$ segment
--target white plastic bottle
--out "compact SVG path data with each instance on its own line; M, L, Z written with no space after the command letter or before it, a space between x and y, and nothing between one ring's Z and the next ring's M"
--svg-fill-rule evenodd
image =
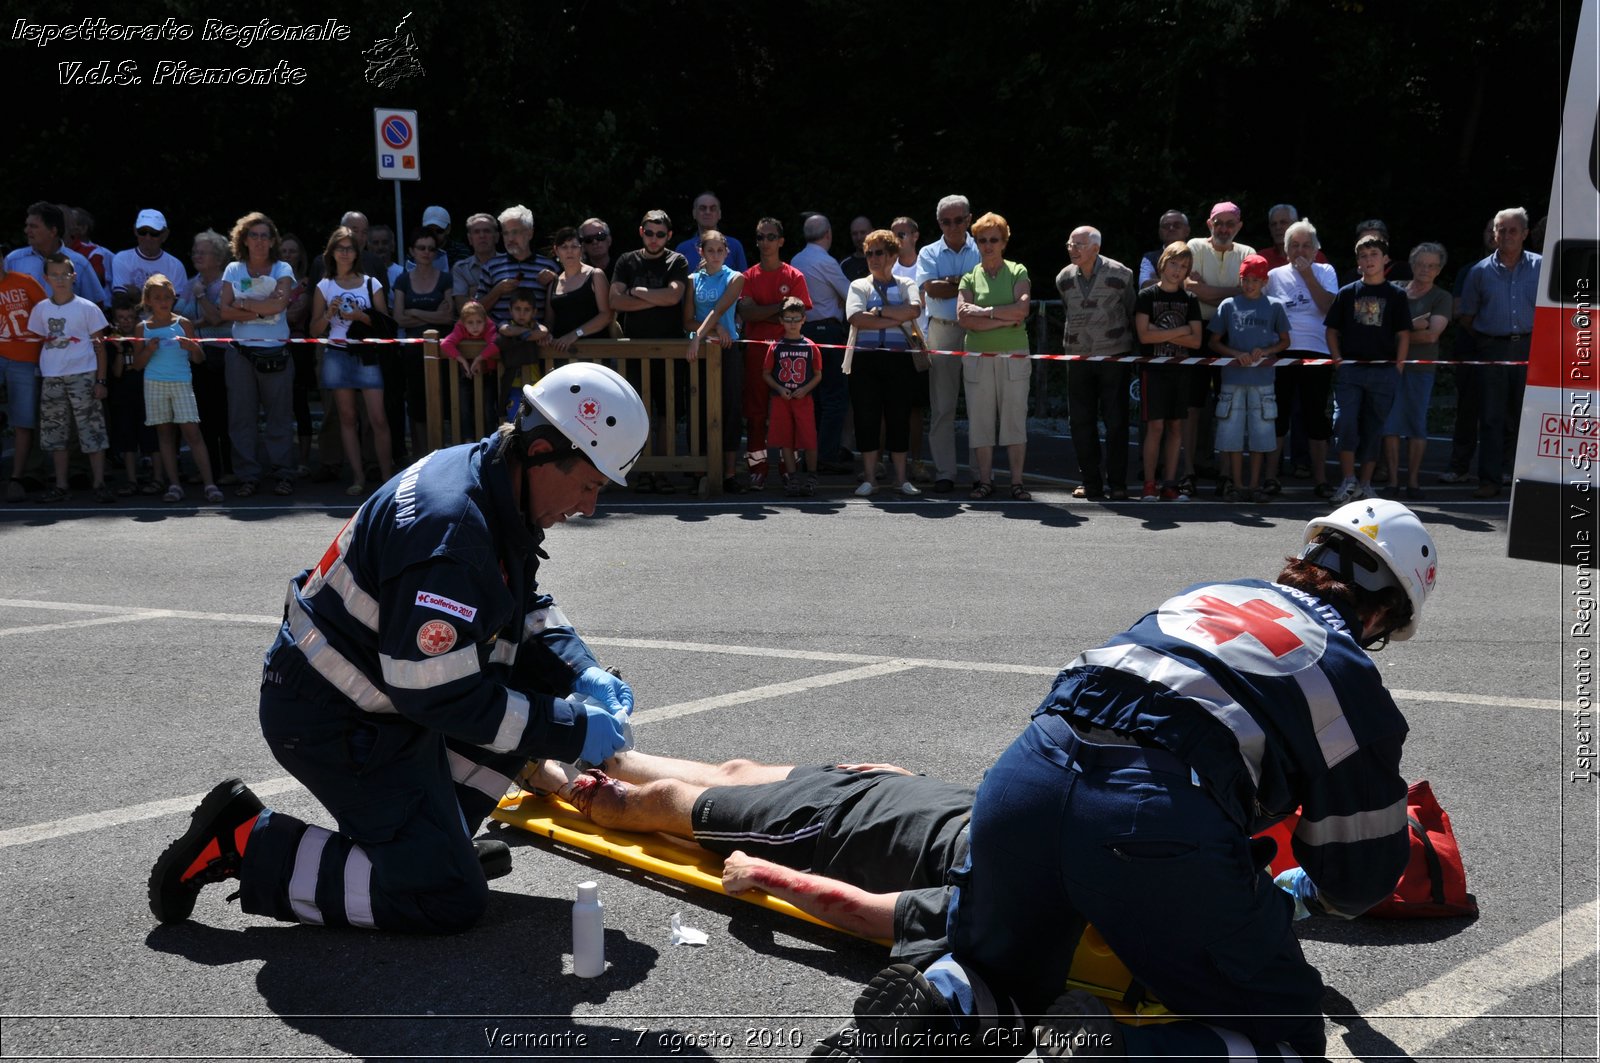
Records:
M605 971L604 938L604 911L598 893L598 884L593 881L578 883L577 896L572 915L574 974L582 978L599 977Z

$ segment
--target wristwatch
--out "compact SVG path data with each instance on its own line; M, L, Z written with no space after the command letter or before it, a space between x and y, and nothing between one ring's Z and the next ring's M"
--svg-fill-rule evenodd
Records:
M95 382L97 386L106 386L108 381L104 378L97 378Z
M576 338L581 338L585 335L584 331L582 327L577 327L574 331Z

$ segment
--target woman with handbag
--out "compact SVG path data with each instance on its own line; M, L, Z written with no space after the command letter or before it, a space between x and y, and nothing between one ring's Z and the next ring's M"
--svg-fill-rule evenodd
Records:
M359 271L357 243L351 230L342 226L332 232L324 252L324 277L317 285L313 299L311 335L327 335L332 342L324 352L321 383L325 392L332 391L339 416L341 445L353 471L353 481L345 494L356 498L367 492L355 394L360 390L372 433L373 446L383 482L394 475L390 431L384 411L382 377L376 348L358 344L354 350L346 346L346 339L359 339L375 330L386 330L389 323L382 286Z
M235 260L224 269L220 302L221 319L231 322L235 344L225 352L229 433L234 455L234 470L241 480L234 493L239 497L249 497L257 491L264 467L258 456L258 411L265 411L265 458L274 471L273 493L284 497L293 493L295 425L293 406L294 369L286 343L290 332L286 314L294 284L293 269L280 259L280 237L276 227L269 217L256 211L238 219L229 239Z
M857 442L862 454L864 477L855 494L867 497L873 494L881 440L888 450L901 495L914 498L922 493L912 482L907 469L913 387L917 373L913 363L909 330L915 329L921 303L915 282L892 273L901 243L891 230L881 229L869 233L863 244L870 274L850 284L846 305L847 322L856 331L858 344L849 360L849 386Z

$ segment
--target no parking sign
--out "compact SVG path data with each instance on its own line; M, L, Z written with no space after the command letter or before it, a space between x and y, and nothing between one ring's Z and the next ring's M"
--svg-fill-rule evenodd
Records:
M420 160L417 132L417 112L413 110L399 110L384 108L374 108L375 141L377 160L377 175L380 180L420 180Z

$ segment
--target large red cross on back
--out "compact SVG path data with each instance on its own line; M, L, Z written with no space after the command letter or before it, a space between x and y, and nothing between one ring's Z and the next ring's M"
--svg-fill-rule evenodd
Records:
M1291 630L1277 623L1294 615L1263 599L1251 599L1241 606L1210 595L1199 595L1190 605L1203 616L1192 626L1208 635L1219 646L1247 632L1278 659L1305 644L1303 640Z

